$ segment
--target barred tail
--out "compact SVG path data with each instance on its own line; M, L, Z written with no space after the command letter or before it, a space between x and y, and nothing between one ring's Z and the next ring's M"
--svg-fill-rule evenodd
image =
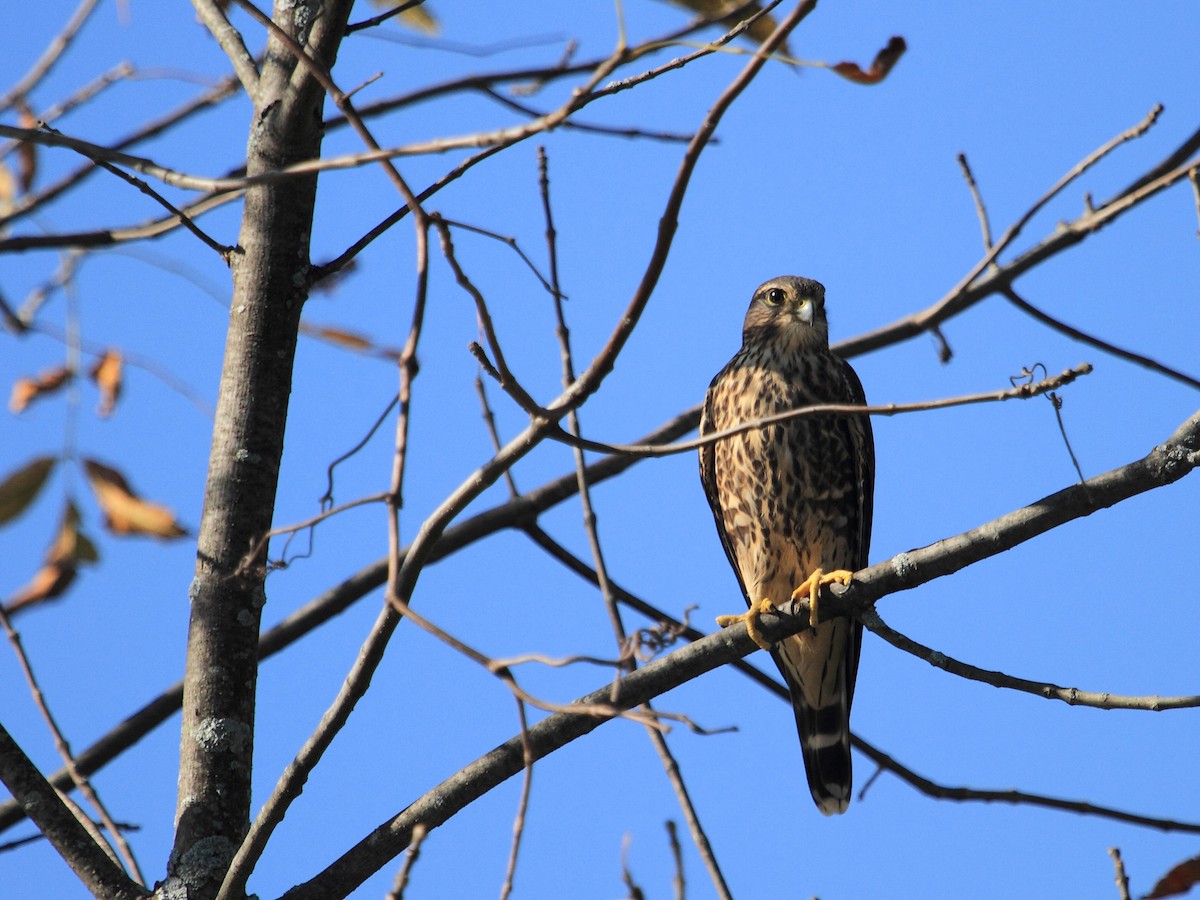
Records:
M826 816L846 812L851 797L852 771L849 718L859 653L861 626L844 619L836 619L777 644L774 656L789 687L810 791L819 810Z
M815 803L823 815L843 814L849 805L852 786L852 769L849 722L849 693L839 689L828 700L828 704L819 708L812 707L794 692L792 698L809 787Z

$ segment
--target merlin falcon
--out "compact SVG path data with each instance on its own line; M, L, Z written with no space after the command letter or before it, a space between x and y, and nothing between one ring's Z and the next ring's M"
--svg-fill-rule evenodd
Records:
M700 449L700 475L723 546L751 612L717 619L722 626L745 619L751 636L771 654L789 688L811 794L819 810L827 815L845 812L851 795L850 712L860 651L861 623L838 616L770 646L756 628L757 617L794 597L810 597L814 624L820 587L831 582L849 584L851 573L866 566L871 529L874 480L874 439L868 415L818 414L789 419L708 443ZM757 288L745 317L742 348L712 381L706 397L699 431L703 437L754 420L816 404L866 405L863 389L851 366L829 348L823 285L811 279L785 275Z

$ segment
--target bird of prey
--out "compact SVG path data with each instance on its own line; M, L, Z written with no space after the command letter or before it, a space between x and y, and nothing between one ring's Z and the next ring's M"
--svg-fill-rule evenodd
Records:
M722 626L744 618L752 637L771 654L789 688L811 793L821 813L844 813L850 800L851 772L849 716L860 652L861 623L840 617L816 624L816 601L821 586L833 582L848 584L852 572L866 567L873 511L874 445L868 415L820 414L788 419L708 443L700 449L700 475L723 546L751 612L717 619ZM757 419L816 404L866 404L860 381L848 363L829 348L824 286L808 278L785 276L769 280L755 291L744 321L742 348L712 381L706 395L700 428L702 437ZM814 626L773 646L764 642L756 626L757 617L797 595L811 598Z

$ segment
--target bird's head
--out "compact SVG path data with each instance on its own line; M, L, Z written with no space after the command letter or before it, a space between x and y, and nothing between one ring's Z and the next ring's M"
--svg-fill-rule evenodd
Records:
M824 306L825 287L815 280L796 276L782 276L767 281L755 291L744 321L743 338L746 344L762 341L782 342L788 349L798 351L828 347L828 326Z

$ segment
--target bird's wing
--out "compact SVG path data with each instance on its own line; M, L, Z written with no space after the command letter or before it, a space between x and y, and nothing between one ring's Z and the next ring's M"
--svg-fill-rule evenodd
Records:
M711 509L722 546L748 606L751 602L726 531L715 471L715 444L709 443L699 448L700 475L705 494ZM713 433L717 430L713 423L712 404L716 385L726 374L727 366L712 381L707 392L701 416L699 431L701 438Z

